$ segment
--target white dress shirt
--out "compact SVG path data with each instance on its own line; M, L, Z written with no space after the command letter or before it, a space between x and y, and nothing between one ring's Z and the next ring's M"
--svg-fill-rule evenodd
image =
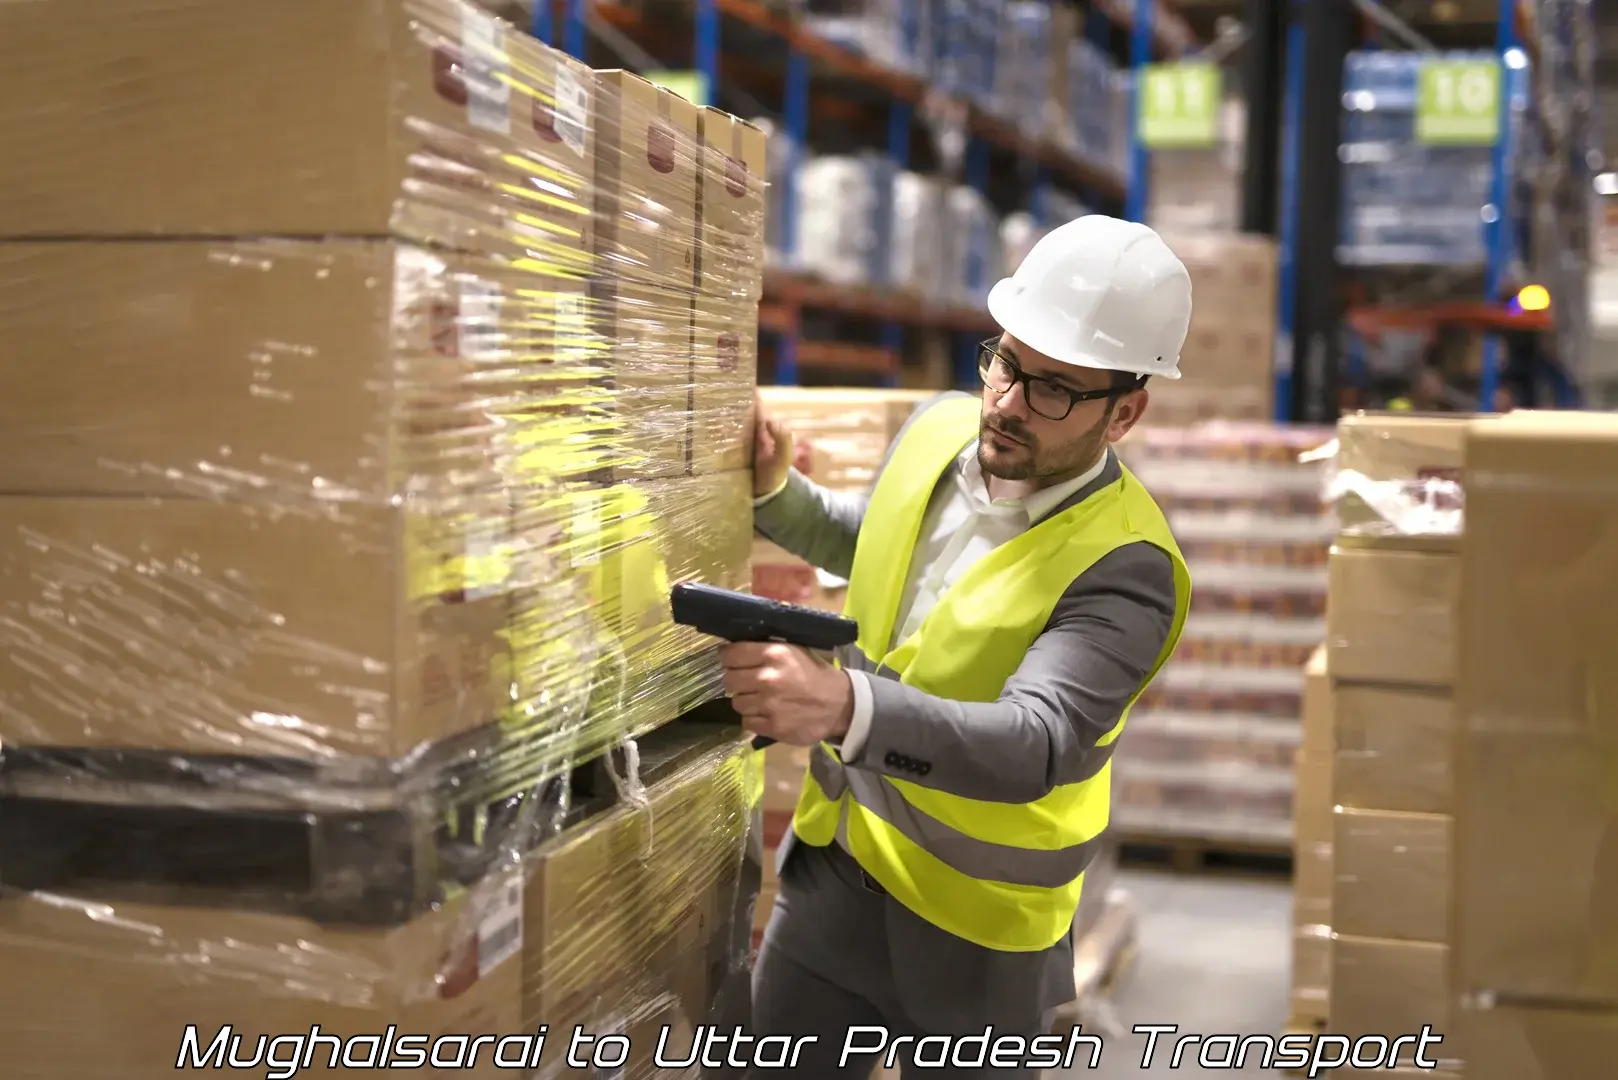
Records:
M999 546L1022 534L1099 476L1108 462L1105 452L1087 472L1049 488L1003 482L1010 495L993 500L977 457L978 443L975 439L958 457L935 490L923 519L896 615L894 633L888 645L890 650L914 634L945 592L978 561ZM872 696L866 673L849 671L854 706L851 727L839 744L846 755L857 754L868 736L872 719ZM774 498L778 490L755 501L758 506Z

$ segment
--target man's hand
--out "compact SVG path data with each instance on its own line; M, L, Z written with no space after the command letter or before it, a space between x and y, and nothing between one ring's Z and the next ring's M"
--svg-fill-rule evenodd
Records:
M847 674L804 648L782 644L736 643L723 649L724 688L749 731L789 745L809 746L846 735L853 716L853 690Z
M753 456L754 498L760 498L778 489L786 480L794 459L794 444L791 432L779 421L765 415L760 397L755 391L754 415Z

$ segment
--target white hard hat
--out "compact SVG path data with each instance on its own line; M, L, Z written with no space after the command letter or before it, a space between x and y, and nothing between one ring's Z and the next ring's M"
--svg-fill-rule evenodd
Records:
M1100 215L1080 217L1049 232L1032 247L1012 277L998 281L988 296L988 311L1007 334L1054 360L1077 366L1173 379L1179 378L1178 361L1188 333L1192 307L1191 283L1185 266L1155 231L1144 225Z

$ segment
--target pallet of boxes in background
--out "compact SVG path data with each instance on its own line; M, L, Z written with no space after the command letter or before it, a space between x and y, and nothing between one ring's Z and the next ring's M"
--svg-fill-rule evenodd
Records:
M32 151L0 160L0 323L15 362L0 422L0 956L52 976L6 982L0 1076L135 1080L172 1072L187 1022L249 1036L280 1030L365 1035L521 1034L539 1021L603 1033L653 1025L664 1005L700 1024L744 967L755 868L746 853L757 766L735 728L669 723L720 692L713 644L671 622L668 586L685 578L745 589L753 534L746 450L756 373L766 140L758 129L621 72L592 72L461 0L151 4L110 0L96 6L116 35L71 35L66 4L0 5L0 134ZM471 1075L500 1074L485 1047Z
M1325 559L1334 521L1322 502L1322 469L1299 461L1300 454L1329 440L1329 431L1261 425L1206 424L1185 428L1142 426L1118 447L1121 457L1163 508L1188 563L1193 584L1192 606L1178 650L1131 712L1114 765L1114 828L1130 847L1168 849L1183 863L1225 854L1286 857L1292 849L1293 766L1299 743L1305 664L1324 639Z

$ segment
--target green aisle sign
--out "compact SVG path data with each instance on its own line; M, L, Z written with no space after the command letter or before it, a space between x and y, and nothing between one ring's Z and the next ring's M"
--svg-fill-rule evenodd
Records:
M699 108L705 108L709 103L708 87L705 76L699 71L664 71L647 71L643 77L655 84L661 86L686 99Z
M1223 95L1222 72L1216 64L1203 62L1150 64L1140 70L1140 92L1137 102L1137 134L1142 145L1149 149L1206 149L1218 145L1220 128L1219 119Z
M1418 142L1433 145L1489 146L1496 142L1500 134L1501 66L1495 59L1431 60L1420 67L1416 117L1416 135Z

